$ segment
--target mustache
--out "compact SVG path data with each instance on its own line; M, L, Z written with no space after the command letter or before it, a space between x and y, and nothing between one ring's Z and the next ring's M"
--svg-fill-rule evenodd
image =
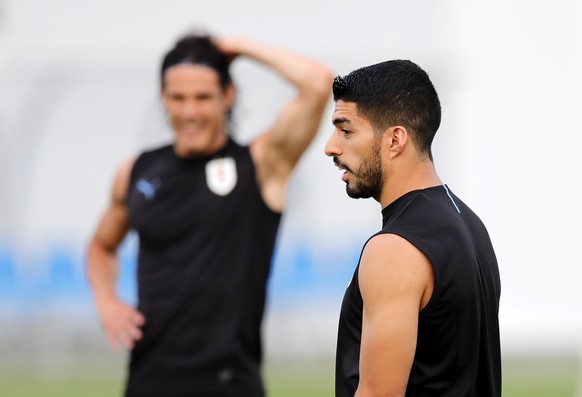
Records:
M336 166L336 167L341 168L347 171L352 172L351 170L346 164L339 160L337 156L333 156L333 161Z

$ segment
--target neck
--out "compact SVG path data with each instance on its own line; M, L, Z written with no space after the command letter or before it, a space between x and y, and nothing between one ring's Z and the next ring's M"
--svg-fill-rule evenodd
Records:
M196 145L190 145L187 143L182 143L178 140L174 142L174 151L177 156L183 158L189 158L202 157L214 154L224 148L228 142L229 138L227 132L216 135L211 141L201 143Z
M384 208L403 195L411 191L437 186L442 184L434 166L433 162L427 158L422 160L407 164L397 169L393 169L386 173L386 177L384 181L384 185L379 198L375 198L381 205Z

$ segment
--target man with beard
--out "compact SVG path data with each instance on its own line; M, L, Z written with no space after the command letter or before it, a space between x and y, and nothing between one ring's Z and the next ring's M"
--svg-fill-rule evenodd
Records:
M433 163L431 145L441 119L440 101L427 73L411 61L393 60L361 68L335 80L333 84L335 107L333 118L335 128L324 150L343 173L347 194L353 198L374 198L382 206L383 228L367 241L342 304L339 325L336 364L336 397L393 396L446 396L501 396L501 361L498 317L500 282L497 260L487 231L480 219L440 180Z

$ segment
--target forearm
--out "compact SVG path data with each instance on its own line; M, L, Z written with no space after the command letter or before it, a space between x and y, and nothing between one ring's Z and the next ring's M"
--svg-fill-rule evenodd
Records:
M331 73L327 67L313 60L296 53L244 38L230 39L227 45L231 52L247 57L265 65L274 70L293 85L301 92L320 92L322 96L327 97L330 87Z
M89 245L87 260L87 274L96 304L116 299L116 287L119 269L117 258L115 251L106 248L96 240L92 240Z
M96 308L103 328L107 335L110 345L114 351L118 351L123 347L127 349L132 349L137 341L141 339L143 335L142 327L145 322L145 318L142 313L118 299L116 292L116 286L118 270L116 251L95 239L89 244L87 263L89 280L93 290Z
M291 172L317 132L331 91L332 75L328 68L313 60L295 53L243 38L218 41L220 48L231 55L248 57L272 69L294 86L297 92L280 110L273 124L262 134L255 139L250 148L257 171L257 176L263 197L272 209L280 210L283 206L286 183Z

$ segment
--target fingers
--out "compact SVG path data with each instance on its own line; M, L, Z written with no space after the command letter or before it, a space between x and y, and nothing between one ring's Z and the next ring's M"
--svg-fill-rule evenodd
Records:
M120 338L123 345L127 350L132 350L135 345L135 340L132 334L133 330L130 330L126 333L122 334Z
M143 332L138 328L132 328L134 329L130 330L129 334L128 334L130 338L134 341L140 341L143 336Z
M119 343L117 338L111 334L112 333L107 332L107 337L110 345L113 351L113 352L118 353L121 349L121 347Z
M133 324L136 324L134 325L142 327L145 323L145 317L140 312L136 310L132 318Z
M214 37L212 40L216 47L226 55L230 64L240 54L240 42L243 41L239 38L220 38Z
M143 331L138 327L132 326L116 332L107 332L107 336L111 347L114 352L119 352L122 347L128 350L132 350L134 347L136 342L140 340L143 336Z
M136 342L140 340L143 336L143 332L141 328L145 323L145 318L142 313L122 303L109 306L108 310L104 310L102 314L102 323L103 327L106 332L109 343L114 352L118 352L123 348L129 350L133 349Z

